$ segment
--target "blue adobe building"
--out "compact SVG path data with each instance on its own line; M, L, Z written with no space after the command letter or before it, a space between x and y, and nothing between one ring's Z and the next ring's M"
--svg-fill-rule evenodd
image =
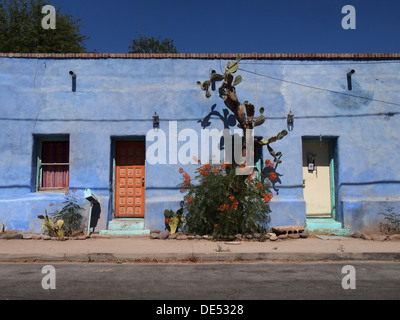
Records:
M129 234L145 234L150 228L164 228L163 209L177 209L182 198L177 185L182 182L178 169L182 167L188 173L194 173L195 167L189 160L184 163L175 160L177 153L186 143L184 130L198 133L199 141L189 147L188 158L200 154L202 130L234 130L236 123L216 92L207 100L195 81L207 79L213 70L220 74L227 61L237 58L235 54L0 54L0 218L9 229L39 232L41 223L37 216L47 210L60 208L66 191L76 189L76 195L85 210L86 222L90 209L83 193L88 187L100 198L92 228L100 233ZM274 186L274 198L271 203L271 225L299 224L311 228L329 229L336 233L375 230L382 218L379 214L388 205L398 212L400 201L400 133L399 127L400 85L400 54L239 54L242 58L239 73L244 79L237 89L239 100L250 100L257 108L265 107L266 122L255 130L255 135L268 138L289 127L289 134L273 146L282 153L282 162L275 169L278 178ZM148 150L161 141L165 147L163 160L151 161ZM271 156L264 147L262 152L256 152L258 169ZM293 125L288 124L287 117L291 111L294 115Z

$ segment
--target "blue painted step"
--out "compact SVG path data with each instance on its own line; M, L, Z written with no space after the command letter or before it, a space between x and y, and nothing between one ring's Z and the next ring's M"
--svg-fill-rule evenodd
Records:
M329 218L316 218L312 219L312 218L306 220L306 229L310 231L310 232L319 233L327 233L335 235L349 235L353 234L351 229L346 229L342 227L342 223L334 220L335 219Z
M117 219L110 221L108 226L108 230L100 230L99 234L106 235L145 235L150 234L150 230L145 229L144 219L126 219L121 218Z

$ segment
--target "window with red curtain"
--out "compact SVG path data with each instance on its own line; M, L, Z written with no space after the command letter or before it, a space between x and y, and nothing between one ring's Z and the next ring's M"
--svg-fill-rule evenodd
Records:
M69 141L42 141L40 168L41 172L41 185L40 189L63 189L69 187Z

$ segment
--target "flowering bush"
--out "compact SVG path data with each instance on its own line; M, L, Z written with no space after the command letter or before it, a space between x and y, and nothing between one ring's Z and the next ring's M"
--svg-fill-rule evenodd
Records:
M247 233L265 230L266 225L270 220L269 216L270 210L269 204L273 196L270 190L270 181L258 176L254 171L248 176L236 175L235 166L223 163L219 165L215 164L209 164L201 165L197 168L195 179L197 183L193 184L190 176L181 167L179 171L183 176L184 182L180 184L181 192L186 193L185 200L186 223L184 227L187 232L191 233L206 234L216 236L225 236L234 235L240 233ZM275 177L268 177L266 178L272 179Z

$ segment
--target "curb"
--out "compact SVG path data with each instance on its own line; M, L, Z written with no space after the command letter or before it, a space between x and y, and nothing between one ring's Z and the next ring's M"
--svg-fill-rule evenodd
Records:
M168 253L164 254L124 254L102 253L68 254L55 254L49 255L45 254L35 255L5 254L0 257L0 263L54 262L99 263L169 263L190 262L194 263L207 262L279 262L315 262L338 261L400 261L400 253L390 252L339 253L280 253L276 252L266 253L228 253L224 252L216 253L198 254L193 253L191 254Z

